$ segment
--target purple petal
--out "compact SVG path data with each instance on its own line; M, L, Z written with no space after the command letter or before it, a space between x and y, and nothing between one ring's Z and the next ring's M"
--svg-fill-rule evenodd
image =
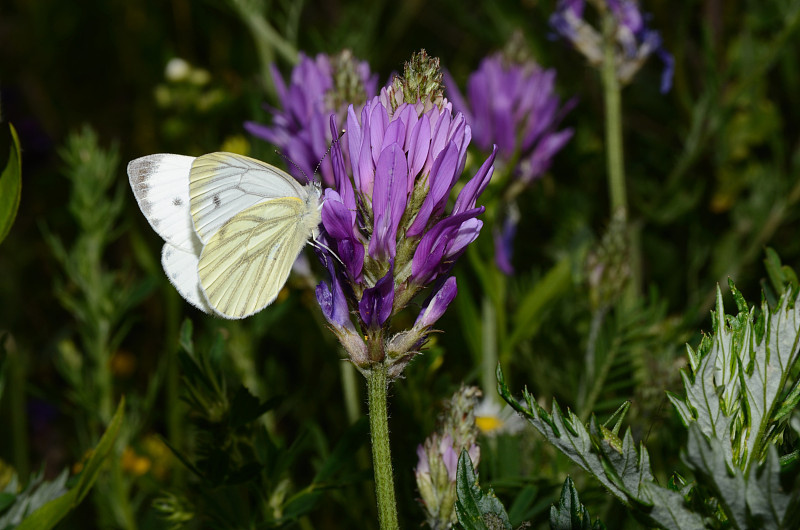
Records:
M320 282L316 288L316 294L317 300L327 321L335 327L339 328L354 329L350 316L348 304L336 274L333 274L330 287L326 282Z
M664 64L664 69L662 73L660 87L661 94L663 94L669 91L672 85L672 81L674 73L674 57L670 54L662 47L658 49L657 54Z
M452 77L448 70L444 69L443 72L444 81L448 98L452 103L455 111L463 113L467 117L467 122L471 122L472 118L470 114L470 110L454 79Z
M432 326L442 316L449 305L456 296L457 292L456 278L453 275L444 282L439 290L431 297L423 308L416 321L414 326L418 328L426 328Z
M462 223L451 237L445 253L445 260L451 263L455 261L463 252L469 244L476 240L479 235L483 225L481 220L475 218L471 218L466 220ZM480 206L476 215L483 212L484 208ZM443 268L442 271L447 270L447 268Z
M543 174L549 168L552 163L552 159L557 152L572 138L574 131L571 129L567 129L548 135L541 141L540 141L527 161L527 166L521 176L524 180L529 182Z
M432 137L427 159L422 171L425 174L429 174L433 164L446 145L450 125L452 117L449 111L443 111L439 116L435 123L432 121L433 130ZM438 110L434 108L433 110Z
M394 290L393 267L390 268L386 275L377 282L374 287L368 288L364 290L361 301L359 303L359 312L362 320L367 328L379 329L388 319L391 314L394 297Z
M475 207L477 199L483 192L488 185L494 170L493 163L497 153L497 148L495 145L490 155L484 162L474 177L466 184L457 197L453 210L453 214L457 214L471 209Z
M384 144L383 139L388 125L388 116L386 108L383 105L379 104L373 106L369 115L369 141L373 162L376 166Z
M401 147L396 143L390 145L381 153L376 170L372 202L374 221L374 227L369 247L369 254L376 259L394 258L396 250L396 240L399 223L405 209L407 200L406 192L407 188L408 171L407 162Z
M459 235L459 230L462 224L483 212L484 208L480 207L455 215L450 216L439 222L424 234L418 245L412 260L412 277L417 284L423 285L434 279L443 270L447 269L451 263L445 263L449 248L455 237ZM465 247L459 242L458 252Z
M429 190L412 224L407 232L407 236L417 236L425 230L431 215L441 210L446 203L449 192L458 176L455 172L458 161L458 150L452 141L443 153L435 161L428 178Z
M416 123L413 128L409 141L408 146L409 177L408 182L408 193L410 194L413 190L415 179L421 170L427 158L431 139L430 117L425 113Z
M337 129L335 115L331 115L330 120L330 127L332 135L332 143L330 153L332 167L334 178L334 184L340 195L342 203L353 212L353 220L355 220L356 201L351 181L347 174L339 136Z
M337 192L331 188L325 189L321 214L324 227L330 236L336 239L355 238L354 227L354 212L345 205Z
M515 272L511 261L513 254L513 240L516 233L518 222L518 216L511 215L507 215L503 222L500 230L493 230L495 253L495 263L500 271L507 275L511 275Z

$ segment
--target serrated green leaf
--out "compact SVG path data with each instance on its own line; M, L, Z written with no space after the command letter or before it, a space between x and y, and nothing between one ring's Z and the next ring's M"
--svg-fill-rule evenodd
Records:
M703 484L713 490L734 528L746 529L746 510L745 483L743 473L739 468L729 465L728 459L731 449L727 444L718 438L705 436L697 422L689 425L689 433L687 445L687 462Z
M8 124L11 141L9 157L5 167L0 174L0 244L5 238L9 232L18 212L21 196L21 153L19 141L17 133L13 125Z
M798 528L800 524L800 491L785 492L781 486L780 477L781 469L777 452L775 446L769 446L765 462L752 472L748 478L746 493L750 528L761 528L765 529L774 528L783 529Z
M587 509L581 504L578 493L571 478L568 476L564 483L558 505L551 506L549 523L552 530L598 530L605 529L605 525L598 520L592 525L590 515Z
M123 421L125 401L124 396L120 401L118 407L107 428L84 467L76 486L63 495L43 505L29 516L18 526L16 530L48 530L56 525L70 511L79 505L88 493L96 480L102 465L113 449Z
M491 490L484 492L480 487L471 460L467 451L463 449L458 459L457 478L457 497L455 508L459 524L466 530L511 530L512 527L504 507Z
M53 481L45 481L43 472L32 476L24 490L17 493L18 483L16 475L12 476L11 480L6 486L2 495L6 501L11 500L11 505L4 505L0 511L0 529L16 527L28 516L47 503L63 496L67 491L65 485L70 474L66 468Z
M687 506L681 494L660 486L654 482L648 454L643 445L637 453L632 436L628 430L621 443L609 429L601 430L593 415L590 421L591 434L577 416L568 411L565 416L554 401L552 414L547 413L527 390L522 391L526 407L513 398L505 382L502 370L497 366L498 393L532 424L536 430L573 462L592 475L625 505L636 511L639 517L663 528L691 530L703 527L703 518Z

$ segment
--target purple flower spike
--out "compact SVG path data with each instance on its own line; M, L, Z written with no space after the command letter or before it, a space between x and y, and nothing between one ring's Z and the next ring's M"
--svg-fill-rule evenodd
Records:
M542 69L532 59L514 63L502 54L496 54L483 59L477 71L470 75L467 85L467 99L461 95L455 82L448 76L448 89L457 109L464 113L475 134L475 143L486 152L496 146L499 159L505 164L513 160L519 163L513 168L508 168L515 177L525 182L530 182L541 176L549 167L550 159L541 160L542 144L553 145L552 136L569 139L572 134L571 129L556 131L571 103L560 109L560 98L554 91L555 71ZM547 151L551 158L559 149L552 149ZM516 46L525 45L513 41ZM533 162L538 152L538 161ZM565 141L558 146L563 147Z
M415 323L414 327L422 329L433 326L444 313L457 294L457 286L455 277L451 276L443 283L441 287L423 308Z
M324 231L321 237L322 248L337 255L326 257L336 270L330 271L349 283L347 306L359 308L358 332L368 343L366 359L358 359L347 349L355 365L365 373L382 364L391 380L399 376L410 360L424 347L429 329L451 303L457 291L454 277L443 281L409 330L392 330L391 320L433 281L447 273L468 244L476 238L483 223L476 218L484 210L475 203L492 176L494 155L484 162L475 176L464 187L452 212L447 212L447 204L466 163L467 148L472 137L471 127L462 113L453 114L451 105L443 96L438 61L420 52L407 64L404 78L397 78L361 109L351 106L347 109L346 128L347 147L334 138L331 151L333 189L326 190L321 214ZM329 303L330 295L322 288L319 303ZM342 163L345 148L351 164ZM330 130L336 132L336 120L331 118ZM358 343L356 355L362 354Z
M643 15L636 0L604 0L616 24L615 40L619 50L616 56L617 77L624 84L628 84L650 55L655 53L662 61L664 65L660 86L660 91L665 94L671 87L674 64L673 57L665 50L659 33L646 27L645 22L647 15ZM590 63L598 67L603 63L602 34L583 19L584 0L559 0L555 11L550 18L550 26L560 35L567 40L588 59Z
M329 134L328 125L331 114L344 118L348 104L362 106L367 99L374 97L377 91L377 75L370 74L369 64L356 60L348 50L332 56L321 54L312 59L301 53L299 62L292 71L288 87L277 69L273 65L272 73L280 105L279 109L265 108L272 116L272 125L265 125L254 122L247 122L243 125L248 132L275 145L301 169L291 167L290 171L301 181L312 175L319 164L323 182L330 187L334 185L332 161L325 156L332 139L338 134Z
M391 267L389 272L375 284L375 286L364 290L363 296L359 304L359 312L362 320L368 328L377 329L383 326L391 314L394 299L393 271Z

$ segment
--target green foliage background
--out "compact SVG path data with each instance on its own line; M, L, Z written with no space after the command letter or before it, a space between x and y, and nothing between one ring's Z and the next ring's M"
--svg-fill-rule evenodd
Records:
M81 295L48 239L58 237L68 248L86 234L67 201L79 179L68 171L67 136L87 124L98 133L94 149L118 153L108 191L86 210L121 200L116 220L104 235L100 269L114 286L101 293L126 292L119 314L107 317L119 333L108 341L114 403L125 393L135 415L122 438L139 454L152 459L143 441L161 435L191 456L197 445L180 394L177 363L179 324L185 316L195 321L195 342L209 350L220 331L227 343L215 367L233 389L242 384L260 400L284 396L262 421L274 443L298 451L284 477L298 490L311 483L338 444L351 431L342 394L341 353L324 325L311 288L295 281L285 299L245 322L226 322L205 317L183 302L165 279L158 262L159 242L134 203L123 168L128 160L158 151L196 155L246 143L252 156L283 165L271 146L244 134L244 120L268 121L261 103L276 104L262 70L267 59L243 12L260 13L297 51L334 53L347 46L380 74L380 84L420 47L439 58L462 86L483 56L500 48L515 29L521 29L539 63L558 70L557 89L564 99L577 95L580 103L564 122L577 131L548 174L521 198L522 223L516 240L515 275L506 285L509 315L561 258L600 239L610 219L604 166L602 95L599 76L575 51L553 38L546 22L556 2L549 0L513 2L407 1L306 2L242 0L236 2L88 0L82 3L12 0L0 5L0 119L16 125L22 149L23 189L17 220L0 248L0 330L12 335L25 411L20 418L8 385L0 401L0 458L22 474L41 468L50 479L79 462L102 431L88 425L83 435L77 418L90 417L62 368L65 344L85 342L88 324L63 299ZM653 58L623 92L623 122L630 209L641 236L644 298L635 310L605 319L598 344L610 374L597 389L594 411L605 420L624 399L634 399L628 419L637 440L646 438L656 478L681 467L677 440L670 434L678 421L662 390L680 391L681 345L699 343L699 330L709 329L716 284L733 278L749 300L758 300L764 281L763 248L775 247L784 263L797 267L800 257L797 223L800 208L800 8L797 1L656 0L643 3L676 61L674 88L664 96L657 91L661 65ZM392 389L390 419L401 523L406 528L421 522L414 484L415 449L434 428L438 403L464 381L477 383L480 369L470 317L480 309L482 283L466 255L458 266L460 297L438 326L444 331ZM513 389L527 382L532 393L574 408L587 388L582 360L593 317L578 259L572 261L569 289L537 312L537 331L516 345L504 370ZM544 523L570 466L530 430L521 435L497 437L485 443L480 483L493 485L515 525L528 518ZM366 448L346 455L339 472L298 525L316 528L370 527L375 521ZM168 528L151 504L163 488L181 489L192 479L174 457L162 476L151 472L126 478L135 521L143 528ZM611 529L630 523L595 484L572 475L583 503ZM175 56L209 72L209 82L196 87L169 85L164 67ZM102 528L115 517L85 502L63 527L86 528L87 520ZM285 74L292 66L278 52L272 57ZM132 369L119 369L119 360L132 361ZM490 249L488 232L479 243Z

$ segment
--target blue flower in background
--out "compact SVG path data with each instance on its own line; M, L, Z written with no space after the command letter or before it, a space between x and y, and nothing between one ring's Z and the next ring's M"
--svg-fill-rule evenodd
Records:
M617 78L624 84L629 83L648 58L654 53L662 60L664 67L661 78L660 91L665 94L671 87L674 70L674 59L663 46L662 38L658 32L647 28L645 21L649 16L642 13L636 0L599 0L594 2L613 16L615 24L614 34L618 49L616 56ZM558 34L567 40L595 66L601 65L604 57L602 34L584 20L585 0L559 0L555 11L550 18L550 25Z

